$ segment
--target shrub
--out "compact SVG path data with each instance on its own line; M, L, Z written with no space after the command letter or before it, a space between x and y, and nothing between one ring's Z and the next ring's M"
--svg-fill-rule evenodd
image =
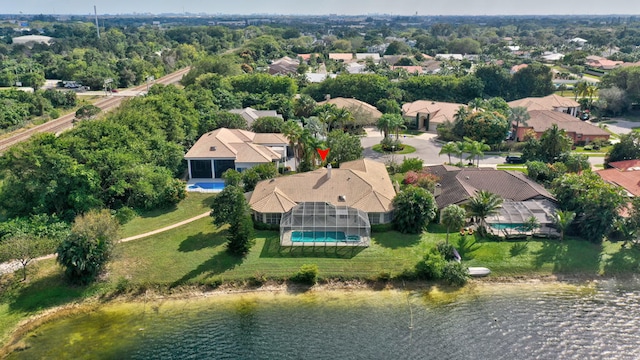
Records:
M392 138L386 137L380 142L383 151L391 152L392 151L400 151L404 149L404 147L399 140L397 140Z
M418 278L426 279L431 280L436 280L441 278L446 264L446 260L441 254L436 251L432 250L425 255L423 259L416 264L415 269L415 273Z
M404 173L410 171L422 171L423 169L423 160L418 158L404 158L399 171Z
M436 251L444 257L444 259L448 261L453 260L456 258L454 254L454 247L451 243L447 243L443 241L441 241L436 244Z
M431 192L433 192L435 188L436 183L440 180L439 179L438 177L430 173L424 171L419 173L419 176L416 185Z
M446 281L449 285L456 286L462 286L466 284L469 277L468 268L460 262L451 261L446 263L443 270L442 275L442 279Z
M258 221L254 221L254 229L259 230L278 231L279 229L279 224L269 224Z
M301 266L299 271L295 275L291 277L291 281L298 283L309 285L316 285L318 278L318 268L316 264L305 264Z
M60 117L60 113L59 111L54 109L49 112L49 115L51 119L56 119Z
M391 231L395 228L394 227L393 223L387 223L385 224L371 224L371 231L375 233L379 233Z
M404 184L411 185L416 183L419 177L418 173L417 173L414 171L410 171L406 172L403 182Z
M137 213L132 208L128 207L125 206L115 211L114 217L118 220L119 224L123 225L127 223L137 216Z

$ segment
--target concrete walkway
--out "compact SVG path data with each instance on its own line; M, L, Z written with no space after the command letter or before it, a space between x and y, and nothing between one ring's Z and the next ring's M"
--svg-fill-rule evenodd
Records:
M165 227L155 230L138 235L133 236L121 239L117 242L119 243L131 241L147 237L170 230L184 225L206 217L210 215L210 212L207 212L188 219ZM0 275L14 272L21 268L20 262L16 261L11 261L13 262L0 263ZM50 254L35 259L32 261L38 261L42 260L55 258L56 254Z

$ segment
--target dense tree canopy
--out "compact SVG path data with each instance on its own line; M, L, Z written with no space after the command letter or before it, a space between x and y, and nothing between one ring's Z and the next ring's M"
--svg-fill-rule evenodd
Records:
M422 232L429 222L435 218L437 208L435 200L432 194L423 188L415 186L408 186L395 197L393 201L394 207L394 223L397 230L404 233L418 233Z

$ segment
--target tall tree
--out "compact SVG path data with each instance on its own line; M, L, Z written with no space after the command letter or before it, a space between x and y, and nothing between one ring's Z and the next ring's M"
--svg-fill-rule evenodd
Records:
M95 280L105 267L112 255L116 240L118 236L118 222L111 214L110 210L103 210L99 211L93 210L84 215L78 216L75 220L68 238L61 243L57 250L57 261L64 267L67 278L73 283L86 284Z
M212 205L211 215L216 225L221 226L228 223L230 226L228 234L227 250L232 254L242 256L248 252L253 244L252 234L252 225L250 215L250 209L242 189L236 186L227 186L216 196Z
M480 220L480 228L483 233L486 233L486 217L497 214L502 206L503 200L500 196L484 190L480 190L474 197L470 198L468 203L465 205L469 216L473 217Z
M518 131L520 124L527 126L527 122L530 118L530 115L526 107L512 107L508 119L510 127L512 123L515 122L514 138L516 141L520 141L517 137Z
M449 161L448 163L451 164L451 154L457 154L457 146L455 142L450 141L443 145L439 153L439 155L445 154L448 155Z
M26 280L27 274L27 266L38 256L44 255L47 250L51 250L52 241L45 238L37 238L33 236L25 234L20 234L4 239L0 243L0 262L11 261L15 261L19 262L22 268L23 281Z
M446 242L448 244L449 234L452 229L459 229L463 227L465 223L466 215L466 211L461 207L455 204L451 204L446 207L442 210L441 217L441 222L446 228Z
M423 188L414 186L409 186L395 196L393 202L395 215L393 220L397 230L404 233L420 233L435 216L437 208L433 195Z
M540 141L541 149L544 154L544 161L549 162L554 162L558 159L560 155L571 150L572 140L566 134L566 130L558 128L557 124L553 124L551 128L547 129L541 136Z
M303 129L296 121L290 121L285 122L282 128L282 133L289 141L294 154L294 158L297 162L298 158L297 144L299 140L302 135Z

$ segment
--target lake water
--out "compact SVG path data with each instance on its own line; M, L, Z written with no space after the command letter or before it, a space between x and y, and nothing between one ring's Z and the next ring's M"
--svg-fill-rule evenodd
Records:
M148 359L479 359L640 359L640 283L636 281L617 282L609 279L595 285L539 284L477 284L458 291L334 291L285 294L258 293L235 295L217 295L204 298L128 304L110 304L90 313L57 320L40 327L24 338L29 349L11 355L9 359L79 359L83 358Z

